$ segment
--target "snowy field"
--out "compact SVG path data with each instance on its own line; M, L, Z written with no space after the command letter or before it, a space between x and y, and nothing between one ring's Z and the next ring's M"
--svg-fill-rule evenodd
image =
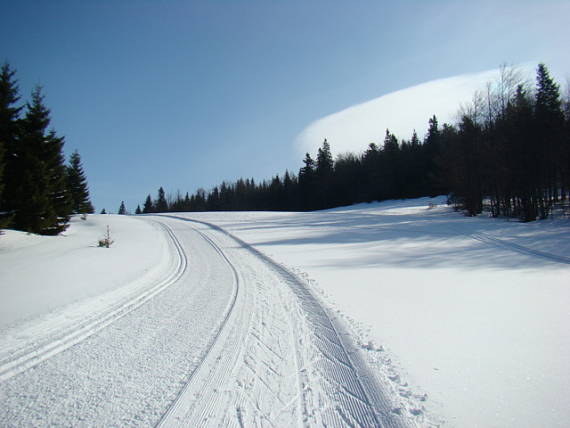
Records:
M275 260L306 276L327 304L349 320L363 347L396 392L410 398L412 407L426 394L425 406L434 420L456 427L566 427L570 418L570 365L570 224L566 221L544 221L526 224L491 218L466 218L447 207L443 198L420 199L367 204L312 213L202 213L188 216L213 222L235 234Z
M570 334L570 225L566 219L525 224L499 219L463 217L446 206L440 197L359 205L312 213L187 213L170 216L135 217L92 215L85 221L76 218L63 237L40 237L9 231L0 237L0 426L312 426L337 426L564 427L570 419L567 398L570 394ZM96 248L108 224L115 243L110 249Z

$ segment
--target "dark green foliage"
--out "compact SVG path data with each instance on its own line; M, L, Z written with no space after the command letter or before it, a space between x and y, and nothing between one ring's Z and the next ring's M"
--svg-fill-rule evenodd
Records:
M103 208L100 213L101 214L107 214L106 210L104 209L106 208Z
M126 208L124 202L125 201L122 201L119 208L118 213L120 215L126 215L127 213Z
M70 158L69 164L67 167L67 178L68 186L71 198L72 213L79 214L87 213L87 214L95 212L90 200L88 186L84 171L81 163L81 159L78 152L74 151Z
M135 211L135 214L138 215L142 214L142 209L141 211L140 205L137 205L137 207Z
M11 69L8 64L4 64L1 69L0 74L0 228L5 227L10 223L13 216L10 199L13 193L12 189L18 183L14 175L16 172L15 157L16 143L18 131L18 119L22 106L15 106L19 99L17 83L15 79L15 71Z
M334 164L330 146L326 138L321 147L318 149L316 167L315 171L316 175L316 186L318 187L319 191L316 196L317 209L329 207L333 198L333 186Z
M51 235L59 234L67 228L70 216L74 209L71 186L63 152L64 138L58 136L54 130L49 130L50 120L50 113L44 102L40 87L35 88L28 103L24 117L20 117L21 107L14 106L19 98L13 72L6 63L0 72L0 227L4 226L35 233ZM93 208L84 208L81 212L92 212Z
M160 213L169 211L168 210L168 204L166 198L164 189L161 186L158 191L158 196L156 201L154 202L154 206L155 212Z
M146 214L155 212L154 205L151 198L150 193L147 197L143 206L143 213L145 213Z
M40 87L33 90L31 102L27 104L26 116L19 122L17 139L11 152L10 167L10 183L7 195L7 206L13 214L12 226L17 229L35 233L53 235L60 233L67 228L71 211L71 206L67 183L63 152L64 139L56 136L54 131L47 131L50 121L49 111L44 104Z

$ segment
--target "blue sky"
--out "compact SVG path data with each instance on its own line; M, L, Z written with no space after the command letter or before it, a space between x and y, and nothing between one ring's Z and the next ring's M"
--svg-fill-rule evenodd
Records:
M303 158L294 142L307 126L321 118L388 93L433 80L493 69L504 63L546 62L563 74L570 71L567 54L570 31L565 21L570 14L569 1L392 1L247 1L168 1L164 0L110 1L32 1L3 1L3 24L0 28L0 60L6 60L16 69L23 100L27 99L33 85L42 84L57 133L66 137L66 152L80 151L96 208L115 212L123 199L131 211L161 185L169 192L208 189L222 181L243 177L268 178L287 169L297 172ZM385 131L378 126L379 141Z

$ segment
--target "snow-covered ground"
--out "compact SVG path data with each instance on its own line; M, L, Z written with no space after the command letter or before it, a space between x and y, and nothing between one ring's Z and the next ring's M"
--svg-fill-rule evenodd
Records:
M0 237L0 293L2 300L2 309L0 313L0 330L27 319L32 319L68 305L114 291L121 286L135 282L151 283L165 274L171 262L164 234L158 224L118 215L89 215L86 221L74 216L68 230L61 236L51 237L34 235L6 229ZM106 235L108 225L113 242L112 249L98 248L98 241Z
M570 419L567 398L570 394L570 333L570 225L568 220L544 221L526 224L499 219L463 217L446 206L443 198L420 199L367 204L312 213L209 213L184 215L213 222L230 231L277 261L305 275L327 304L349 319L362 345L394 390L416 402L427 394L425 405L434 419L455 427L565 427Z
M68 303L70 299L62 299L58 307L48 307L25 320L12 322L0 335L0 426L156 426L167 427L190 426L212 427L225 426L380 426L402 428L414 425L424 417L407 412L400 399L384 388L378 377L362 359L342 323L326 311L298 277L265 257L247 244L215 226L166 216L118 219L112 226L119 230L122 222L146 222L162 231L157 243L166 243L159 252L168 262L161 276L149 281L148 276L98 291L92 281L79 282L77 286L92 287L93 296ZM96 248L120 259L123 265L113 262L118 275L124 265L135 264L150 243L140 239L141 233L123 224L126 230L120 239L134 243L131 253ZM7 240L6 259L20 247L20 258L25 257L26 237L19 236L11 245ZM67 246L64 236L48 241L53 245ZM11 289L17 290L20 275L11 276ZM37 271L33 283L41 290L42 274ZM31 266L36 256L40 251L28 252ZM92 221L103 223L113 218L96 218ZM83 240L75 250L89 245ZM82 232L73 226L70 235Z
M464 217L444 205L441 197L358 205L313 213L188 213L153 217L91 216L85 221L76 218L62 237L37 237L7 230L0 238L0 426L164 426L347 425L487 427L564 427L570 419L566 398L570 395L570 334L570 225L566 219L525 224L498 219ZM116 243L109 249L96 248L97 240L103 237L107 224Z

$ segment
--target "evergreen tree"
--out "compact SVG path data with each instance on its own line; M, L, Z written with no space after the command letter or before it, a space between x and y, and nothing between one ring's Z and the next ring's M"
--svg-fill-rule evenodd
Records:
M383 147L379 157L380 189L380 197L377 199L394 199L402 196L403 180L401 174L401 158L400 147L396 136L386 129Z
M334 165L332 154L330 149L330 145L326 138L323 142L322 146L318 149L316 170L317 174L322 177L331 175L333 171Z
M561 164L563 149L564 115L562 109L559 87L553 80L544 64L539 64L537 71L537 85L535 107L538 143L542 148L540 160L540 169L543 173L541 179L541 183L547 194L540 204L540 215L543 219L548 215L552 203L558 200L562 178L560 172L564 171L566 165Z
M167 200L166 199L165 192L164 190L161 186L158 191L158 197L154 205L156 212L161 213L168 212L169 209Z
M64 138L57 137L53 131L45 133L50 121L49 110L44 106L41 90L38 86L33 92L31 102L27 104L27 111L19 129L19 138L14 150L15 155L11 177L14 181L10 196L11 208L14 212L14 228L40 234L57 234L67 228L71 210L67 188L66 175L63 153Z
M72 212L76 214L81 213L93 213L94 209L90 201L88 187L80 156L78 152L74 151L70 158L69 164L67 167L67 175L68 187L70 192L72 204Z
M126 208L124 202L125 201L122 201L119 208L118 213L120 215L125 215L126 213Z
M321 147L318 149L316 170L317 184L320 190L318 193L317 208L329 208L330 204L333 178L334 164L330 146L326 138Z
M299 182L301 206L301 210L310 210L315 208L316 204L314 199L315 195L316 178L315 173L315 162L307 152L305 158L303 161L304 165L299 172Z
M427 192L430 196L435 196L446 192L446 189L439 185L442 183L439 179L441 173L438 168L438 160L441 155L441 134L436 116L434 115L429 121L428 131L425 137L423 146L424 150L424 165L426 178Z
M106 210L104 209L106 208L103 208L100 213L101 214L107 214Z
M135 214L138 215L142 214L142 209L141 211L140 205L137 205L137 207L135 211Z
M16 195L14 189L18 183L15 176L18 171L16 153L15 154L19 115L22 108L15 105L19 101L18 88L15 78L15 72L6 62L2 67L0 73L0 228L5 227L10 223L13 213L14 204L11 199Z
M147 197L143 206L143 213L146 214L155 212L154 204L153 204L150 193Z
M49 132L44 141L44 162L46 163L48 176L48 197L56 215L56 219L49 229L43 232L47 234L55 235L67 229L70 217L72 213L72 203L71 194L68 187L67 172L63 148L65 142L63 137L58 137L53 130Z

